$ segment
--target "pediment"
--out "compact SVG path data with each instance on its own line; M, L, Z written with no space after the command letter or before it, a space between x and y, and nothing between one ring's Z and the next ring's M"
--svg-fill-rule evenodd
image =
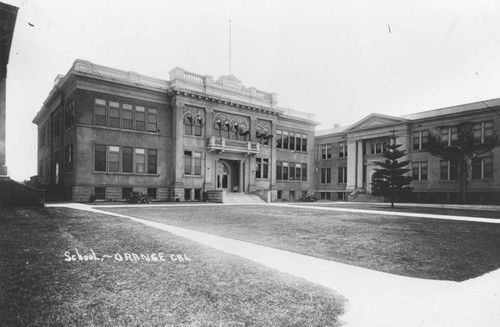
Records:
M389 116L375 113L373 113L354 124L350 126L347 130L350 131L363 129L368 128L381 127L404 122L408 121L407 119L403 119L398 117Z

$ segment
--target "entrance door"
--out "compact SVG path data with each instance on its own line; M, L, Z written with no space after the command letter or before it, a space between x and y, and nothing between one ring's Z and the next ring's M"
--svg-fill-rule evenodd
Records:
M231 171L229 165L225 162L220 160L217 164L217 178L216 176L217 189L222 189L226 191L226 192L230 192L231 190Z

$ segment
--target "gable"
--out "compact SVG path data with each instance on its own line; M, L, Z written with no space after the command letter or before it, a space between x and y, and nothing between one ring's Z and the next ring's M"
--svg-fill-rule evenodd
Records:
M400 118L384 115L374 113L364 118L351 126L346 130L349 131L363 129L367 128L371 128L381 126L379 127L395 124L405 122L409 120Z

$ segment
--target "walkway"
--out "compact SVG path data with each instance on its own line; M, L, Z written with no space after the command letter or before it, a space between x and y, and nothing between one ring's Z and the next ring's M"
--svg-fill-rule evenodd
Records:
M244 257L277 270L297 276L332 289L344 295L349 301L349 309L341 319L346 322L348 327L383 326L468 326L500 326L500 269L478 278L459 283L448 281L428 280L398 276L339 263L240 241L169 225L100 210L94 207L81 204L72 203L55 205L125 218L175 234L222 251ZM310 207L319 210L343 210L338 208ZM356 210L361 213L368 210ZM348 209L352 212L357 209Z

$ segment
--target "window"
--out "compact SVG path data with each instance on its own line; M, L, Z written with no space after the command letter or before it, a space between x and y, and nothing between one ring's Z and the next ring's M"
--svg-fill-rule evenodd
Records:
M277 134L276 147L280 149L285 149L297 151L301 151L306 152L307 150L307 135L298 133L280 130L277 130Z
M95 199L98 200L105 200L106 198L106 188L104 187L95 187L94 190Z
M198 189L194 189L194 200L200 201L201 199L201 189L197 188Z
M326 184L331 183L331 168L322 168L321 171L321 182L322 184Z
M483 158L473 158L472 161L472 179L482 179L493 178L493 157L485 157Z
M295 180L300 181L301 179L301 168L302 168L300 163L296 163L295 166Z
M413 150L423 150L427 148L428 144L429 132L428 130L423 130L425 131L421 131L413 132L413 138L412 136L413 142Z
M283 149L287 149L289 148L288 145L288 131L283 131Z
M188 114L184 120L184 134L187 135L201 136L202 134L202 118L197 116L198 117L193 117L192 115ZM221 137L221 133L220 124L215 123L217 124L214 125L216 132L216 136L217 136Z
M320 192L320 199L323 200L331 200L331 192Z
M135 115L135 122L136 130L141 131L145 131L145 108L141 106L136 106Z
M321 159L325 160L326 159L331 159L332 157L332 152L331 145L327 144L322 144L321 146L320 144L321 150Z
M281 161L277 161L276 164L276 179L278 180L282 180L282 163Z
M193 130L192 117L190 116L186 116L186 117L184 120L184 134L187 135L191 135L193 134ZM220 136L219 134L218 136Z
M109 127L118 128L120 127L120 105L119 103L114 101L110 101L109 103L108 114L108 121Z
M282 165L282 179L284 180L288 180L289 178L289 169L288 164L287 162L283 162Z
M347 157L347 146L346 142L340 142L339 145L339 158L342 158Z
M108 156L108 171L111 172L119 172L120 170L120 163L119 159L120 155L120 147L116 146L109 146L108 151L109 151Z
M125 173L132 173L133 171L133 148L131 147L123 147L122 150L122 171Z
M188 151L184 151L184 174L187 175L201 175L201 152Z
M72 171L73 169L73 147L74 146L70 145L66 147L65 152L65 171L68 172Z
M186 188L185 190L184 188L184 197L186 201L191 200L191 189Z
M148 150L148 174L156 174L157 172L157 150L149 149Z
M290 163L288 164L289 166L289 180L295 180L295 163Z
M256 170L256 178L268 179L269 178L268 174L269 168L269 159L263 158L256 158L257 167Z
M75 101L71 100L66 103L65 113L66 123L66 130L74 125L74 115L75 117L74 108L74 102Z
M302 165L302 181L307 181L307 164L304 163L300 165Z
M296 134L296 149L297 151L301 151L302 137L302 135L300 134Z
M94 170L97 171L106 171L106 146L104 145L100 145L96 144L95 147L95 165Z
M452 126L450 127L441 127L440 131L441 139L441 144L445 146L453 146L457 145L458 141L458 130L457 126Z
M282 199L282 192L283 191L279 190L277 192L277 199Z
M379 154L384 152L384 148L386 147L386 143L384 141L381 141L377 142L373 142L371 145L371 154Z
M54 137L56 137L60 136L61 132L61 114L60 110L59 110L55 112L53 118L53 133Z
M293 132L289 132L289 149L291 150L295 150L295 133Z
M145 173L145 159L146 161L145 154L145 149L137 148L135 150L135 168L136 166L135 172L138 173Z
M129 129L129 130L133 129L133 106L130 104L123 104L122 107L122 128L125 129Z
M94 116L95 125L104 126L108 125L107 124L106 119L106 101L101 99L95 99Z
M474 139L475 143L483 143L491 141L493 138L493 124L492 120L487 122L474 123L473 129Z
M428 163L426 162L412 162L412 179L418 181L427 180L428 174Z
M200 117L196 117L196 119L194 121L194 135L197 136L202 136L202 118Z
M184 174L189 175L191 175L192 169L192 152L190 151L185 151L184 154Z
M147 188L147 196L151 199L156 199L157 197L157 189L155 188Z
M283 131L281 130L277 130L277 137L276 144L277 148L282 148L282 139L283 135L282 137Z
M123 189L122 187L122 199L127 199L129 195L133 192L133 188L128 187L124 187Z
M338 183L347 183L347 167L338 167Z
M458 128L455 126L454 126L450 128L450 133L451 143L450 141L451 146L454 146L458 144Z
M194 152L194 175L201 175L201 152Z
M440 163L440 179L445 180L458 180L458 162L454 161L442 160Z
M148 111L148 129L146 129L150 132L156 132L158 131L157 124L157 109L153 108L149 108Z

